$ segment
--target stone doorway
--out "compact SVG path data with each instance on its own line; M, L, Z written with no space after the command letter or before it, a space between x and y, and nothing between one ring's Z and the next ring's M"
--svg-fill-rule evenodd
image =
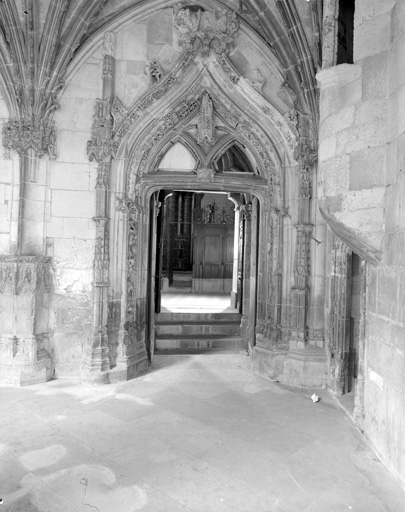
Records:
M150 211L155 215L150 219L149 262L149 314L146 344L149 360L153 359L154 351L170 350L179 351L247 349L247 328L250 307L249 303L250 295L244 301L244 291L249 294L251 259L257 260L258 229L254 238L255 254L251 252L252 235L251 231L252 195L238 192L219 192L211 190L164 190L152 193ZM259 201L254 198L255 210L259 210Z

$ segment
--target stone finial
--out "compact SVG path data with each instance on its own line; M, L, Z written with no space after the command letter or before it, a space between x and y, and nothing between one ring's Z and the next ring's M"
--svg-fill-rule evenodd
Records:
M197 143L200 145L215 145L216 141L215 129L214 122L214 113L213 104L212 100L207 92L205 92L202 97L200 108L198 127L198 132Z

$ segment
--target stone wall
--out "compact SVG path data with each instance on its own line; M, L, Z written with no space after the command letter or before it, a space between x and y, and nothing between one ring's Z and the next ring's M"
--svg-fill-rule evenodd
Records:
M19 171L18 158L12 159L5 159L5 148L0 148L0 166L1 170L0 175L0 255L5 255L15 252L17 243L17 230L19 186ZM5 100L2 98L0 92L0 123L2 124L9 116Z
M405 248L405 218L403 208L405 193L403 176L405 163L404 149L405 123L403 113L405 98L405 64L403 58L405 43L405 7L403 2L388 0L357 0L355 16L354 65L343 64L325 69L317 75L321 87L320 174L319 192L321 210L333 231L364 259L368 261L365 335L363 420L362 428L381 458L398 478L405 484L405 403L404 399L405 391L405 264L403 256Z

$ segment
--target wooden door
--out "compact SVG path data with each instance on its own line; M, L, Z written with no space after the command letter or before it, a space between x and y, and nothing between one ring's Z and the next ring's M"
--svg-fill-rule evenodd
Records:
M194 277L209 279L232 279L233 263L234 226L229 224L200 224L195 226L194 235Z

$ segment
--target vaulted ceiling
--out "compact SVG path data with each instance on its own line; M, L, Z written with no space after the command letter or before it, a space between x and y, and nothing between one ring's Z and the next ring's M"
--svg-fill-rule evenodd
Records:
M168 0L0 0L0 80L1 92L6 102L11 118L22 120L29 119L33 122L47 122L59 106L58 99L63 88L65 76L70 64L91 41L119 19L147 6L156 10L179 3ZM240 20L257 34L276 58L285 71L285 84L297 97L296 106L303 114L309 114L316 125L318 106L315 74L321 62L322 0L205 0L198 2L184 2L180 5L196 5L217 8L222 6L235 11Z

